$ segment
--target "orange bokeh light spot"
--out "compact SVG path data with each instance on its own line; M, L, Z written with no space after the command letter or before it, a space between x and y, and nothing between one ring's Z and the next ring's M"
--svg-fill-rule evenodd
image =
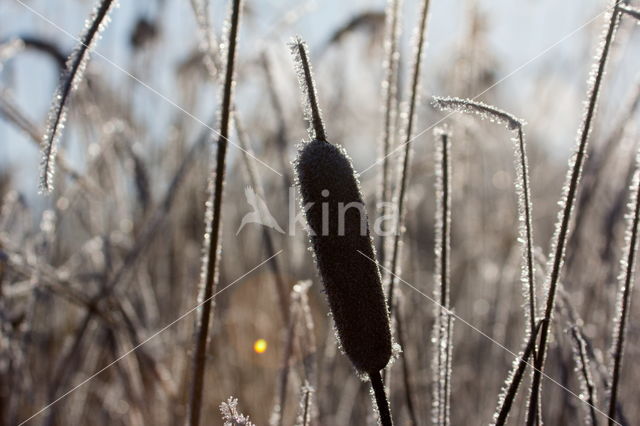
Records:
M264 353L267 349L267 341L264 339L259 339L254 342L253 348L255 352L259 354Z

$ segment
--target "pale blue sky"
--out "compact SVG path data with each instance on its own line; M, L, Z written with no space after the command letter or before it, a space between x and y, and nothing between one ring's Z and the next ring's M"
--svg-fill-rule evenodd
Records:
M528 120L553 143L568 150L580 119L581 105L594 37L600 30L603 21L600 17L516 73L493 90L504 97L504 106L518 116L533 117L539 114L538 108L552 109L559 122L546 125L553 131ZM482 9L489 17L489 40L493 54L500 59L499 78L508 74L587 22L603 10L608 1L601 0L479 0ZM0 85L11 90L20 104L35 122L44 123L58 76L48 60L32 54L25 54L12 61L0 74ZM196 43L195 26L188 0L166 0L161 45L163 52L156 60L151 86L174 100L177 90L172 71ZM434 87L435 76L444 71L438 66L446 63L448 54L464 34L466 1L432 0L432 6L424 90L429 93L444 94ZM283 45L289 37L298 33L308 40L311 47L321 45L332 31L358 12L367 9L383 9L385 1L321 0L291 29L277 35L275 46ZM134 21L141 14L155 15L157 2L120 0L120 7L112 13L112 21L96 50L127 70L131 64L127 40ZM28 193L35 193L39 156L34 146L5 122L0 119L0 167L12 167L19 177L20 186ZM74 41L24 7L16 0L0 0L0 40L23 34L41 34L70 50L74 45ZM241 55L257 45L283 12L303 2L299 0L249 0L248 4L254 9L256 18L245 21L241 38ZM24 0L32 7L72 34L78 35L94 1L86 0ZM134 86L126 75L94 54L91 67L100 67L116 87L128 90ZM612 84L622 95L626 82L632 81L638 69L638 59L628 59ZM553 90L558 90L558 103L541 105L537 101L540 78L553 85ZM171 105L158 98L153 107L153 118L159 121L173 113ZM405 28L412 28L415 23L417 0L406 0L404 14ZM218 27L225 12L226 2L214 0L213 11ZM196 113L206 122L211 114L201 111ZM134 106L139 109L148 108L147 103ZM637 43L637 34L632 40Z

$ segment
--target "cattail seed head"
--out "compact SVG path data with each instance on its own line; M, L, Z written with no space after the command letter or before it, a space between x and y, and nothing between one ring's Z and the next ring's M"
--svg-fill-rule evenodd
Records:
M323 140L315 139L300 146L295 166L298 184L304 205L311 243L317 265L323 282L341 346L359 373L376 373L387 365L392 355L392 344L388 312L378 269L373 260L375 255L368 227L366 213L358 182L350 160L344 149Z

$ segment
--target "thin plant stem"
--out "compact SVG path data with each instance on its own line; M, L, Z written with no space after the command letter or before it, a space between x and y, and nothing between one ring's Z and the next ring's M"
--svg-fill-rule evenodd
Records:
M441 110L456 111L475 114L483 118L506 124L508 129L515 133L515 165L518 182L516 186L516 192L518 199L519 231L523 247L523 264L521 272L525 302L528 306L529 311L525 310L525 318L530 325L526 332L527 336L534 332L535 326L536 311L535 300L535 273L533 249L532 210L528 160L523 129L524 121L507 112L486 104L469 99L433 97L433 105Z
M634 8L628 5L624 4L619 4L615 7L620 11L631 17L636 18L634 19L640 20L640 9Z
M627 245L625 249L625 256L622 261L623 271L620 278L622 285L621 291L618 298L618 310L614 332L614 340L612 351L611 384L608 411L609 421L609 425L614 425L616 414L616 407L620 376L625 340L626 328L628 320L631 301L631 293L634 280L635 267L638 239L638 229L640 221L640 185L638 171L636 171L633 182L630 206L633 210L629 218L629 222L627 230Z
M596 413L596 394L595 387L589 367L589 361L586 350L586 343L578 326L574 324L571 327L569 331L574 344L574 356L577 365L576 367L580 374L580 378L579 380L582 391L586 396L586 407L588 411L588 416L585 421L588 424L595 426L598 424Z
M204 302L200 314L194 356L188 422L190 426L196 426L200 425L200 419L206 360L206 350L209 337L209 330L213 308L212 297L217 286L218 278L219 248L222 200L224 186L226 154L232 110L233 81L236 49L241 8L241 0L233 0L232 2L224 84L223 88L219 138L217 142L217 153L215 171L215 180L212 195L211 212L207 216L208 222L207 227L208 233L205 242L205 247L208 251L203 269L204 273L204 285L201 297Z
M265 195L260 176L251 158L255 158L253 151L249 143L247 134L244 128L236 118L234 121L238 137L239 144L243 151L242 156L249 179L249 183L256 193L259 198L265 199ZM289 322L289 306L287 291L287 286L279 264L275 258L269 264L274 277L274 282L283 321L283 325ZM273 257L276 252L274 242L268 228L263 226L262 231L265 247L268 257ZM258 214L262 217L262 210L258 208Z
M305 116L310 125L309 132L309 136L313 139L324 141L327 140L320 108L317 99L317 94L310 63L308 57L307 47L305 42L301 38L296 38L290 45L296 61L296 65L300 86L303 91L303 99L305 112Z
M543 321L541 319L534 330L534 332L529 335L524 351L518 360L517 367L507 380L508 386L500 399L501 399L500 405L494 416L495 420L494 426L503 426L506 422L516 396L527 366L531 364L527 361L534 353L537 336Z
M108 22L109 11L114 7L115 0L102 0L97 7L89 22L87 27L81 38L79 45L69 58L60 85L56 91L50 113L46 132L43 138L40 183L40 192L49 193L53 188L53 182L55 167L55 160L58 142L61 137L66 119L66 112L69 98L71 94L79 84L87 64L89 55L97 41L101 32Z
M620 14L616 8L612 7L608 21L603 43L595 65L583 123L578 133L577 149L567 176L567 183L563 189L562 206L556 227L556 231L553 239L552 256L549 256L550 262L546 288L547 293L544 317L545 321L541 328L539 345L535 360L535 366L530 393L526 426L533 426L538 418L539 405L541 382L545 361L549 330L554 310L556 290L562 269L571 218L580 181L582 169L586 154L589 137L596 110L600 89L605 72L608 57L614 38Z
M389 155L391 149L394 143L396 115L397 111L397 88L396 84L399 62L399 54L398 50L400 31L399 18L402 0L389 0L387 12L387 38L385 44L386 51L385 68L385 78L383 84L383 96L385 100L384 111L384 124L381 142L383 159L381 180L378 198L380 218L385 218L388 213L388 206L391 188L389 181L390 169L391 169ZM383 229L379 238L379 261L381 265L385 265L386 253L386 234Z
M421 7L419 21L416 34L417 40L415 48L415 53L413 65L407 116L403 139L404 147L402 166L400 170L400 180L397 191L397 201L396 221L394 231L394 236L390 266L390 275L387 298L390 315L393 317L394 304L394 291L396 279L403 220L405 197L410 164L411 142L413 135L414 122L416 117L416 111L420 98L421 67L426 38L429 9L430 0L423 0Z
M435 132L436 138L436 226L435 250L436 264L434 298L438 302L435 306L434 342L435 346L433 365L434 388L432 405L434 422L438 424L446 424L446 391L448 378L447 361L449 351L448 318L450 310L450 290L449 281L450 259L451 209L451 183L450 134L445 130L437 128Z
M372 388L378 411L380 423L383 426L392 426L393 424L388 401L380 372L369 373Z
M410 421L412 425L417 426L418 424L418 419L413 400L413 388L411 382L411 372L412 370L409 365L406 353L402 358L402 371L403 383L405 390L405 399ZM401 310L401 306L400 304L396 317L397 336L400 347L405 348L406 337L405 334L406 332L403 326L404 320ZM385 373L390 370L385 369Z

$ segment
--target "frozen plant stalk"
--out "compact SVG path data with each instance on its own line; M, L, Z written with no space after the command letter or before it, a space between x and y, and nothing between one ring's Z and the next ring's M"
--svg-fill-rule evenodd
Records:
M638 240L638 229L640 221L640 158L637 158L638 165L634 174L629 205L628 223L625 238L626 242L621 263L621 272L619 277L620 287L617 304L617 314L615 319L613 344L611 352L612 362L610 371L611 381L608 412L609 420L609 425L614 425L616 416L616 405L625 340L625 336L631 302L631 295L634 279Z
M514 160L517 177L516 182L516 190L518 201L519 234L522 245L522 259L521 278L525 303L529 307L525 311L525 317L529 326L525 328L525 342L535 329L536 308L535 303L535 275L533 249L532 210L528 162L523 127L525 122L504 111L489 105L469 99L433 97L433 106L444 111L455 111L477 115L484 119L503 124L516 135L513 139L515 156Z
M106 28L109 21L109 13L118 2L115 0L101 0L90 17L86 22L84 31L80 38L79 44L67 60L66 68L62 75L49 112L47 125L42 144L42 157L40 167L40 192L47 193L52 192L55 169L55 164L57 149L65 124L67 116L67 105L72 92L76 90L83 77L89 58L90 53L95 47L102 31Z
M451 185L450 132L439 128L434 131L436 142L436 203L435 270L434 300L437 302L435 306L435 320L433 334L433 342L435 346L433 363L433 380L432 411L433 423L437 425L445 425L449 424L448 405L449 396L448 392L450 376L451 337L450 332L451 319L449 278L450 264L451 205Z
M543 415L539 413L540 405L541 382L544 369L549 330L555 306L555 298L558 284L564 263L566 243L570 232L569 228L587 149L588 141L596 111L600 89L605 72L607 61L615 35L621 13L615 7L615 3L612 3L607 14L605 28L601 45L589 81L588 99L583 121L579 129L575 154L571 157L565 185L560 203L561 207L552 241L551 253L548 257L549 261L545 283L546 296L544 316L544 321L540 333L540 340L535 359L535 367L530 392L527 419L527 426L533 426Z
M389 155L395 140L395 126L397 111L397 87L396 83L399 64L399 52L398 48L400 32L400 12L403 0L389 0L387 5L386 20L387 33L385 41L386 56L384 65L385 71L385 77L382 85L384 102L384 122L381 142L382 168L381 180L378 194L379 216L384 219L388 213L388 204L391 200L390 193L391 189L389 178L391 168ZM380 263L385 266L386 258L386 245L385 232L382 232L380 238Z
M193 369L188 420L190 426L196 426L200 425L200 419L206 359L206 351L209 335L209 328L213 310L213 300L218 281L218 268L220 253L219 243L220 239L221 209L224 186L226 155L231 118L235 59L241 8L241 0L232 0L229 21L227 25L228 31L226 54L225 81L222 88L219 138L217 142L217 152L215 169L212 173L215 177L210 180L211 199L207 203L205 219L206 223L206 230L203 247L202 273L199 300L202 304L197 325L196 347L194 353Z
M416 29L412 73L408 107L404 117L405 125L401 139L404 147L402 164L399 173L399 182L397 192L397 206L393 245L391 253L388 292L387 298L390 314L393 316L395 283L398 275L398 262L403 221L405 196L410 165L411 147L411 142L413 138L414 124L416 117L416 110L420 100L422 59L425 50L430 0L422 0L418 25Z
M317 267L323 282L341 347L361 376L369 376L382 426L392 426L391 414L380 372L388 363L391 357L392 347L389 317L374 249L368 226L365 205L363 201L358 180L349 157L344 149L327 141L305 43L299 38L290 43L304 97L305 115L310 124L309 135L312 140L299 145L295 166L296 177L304 208L309 236Z

